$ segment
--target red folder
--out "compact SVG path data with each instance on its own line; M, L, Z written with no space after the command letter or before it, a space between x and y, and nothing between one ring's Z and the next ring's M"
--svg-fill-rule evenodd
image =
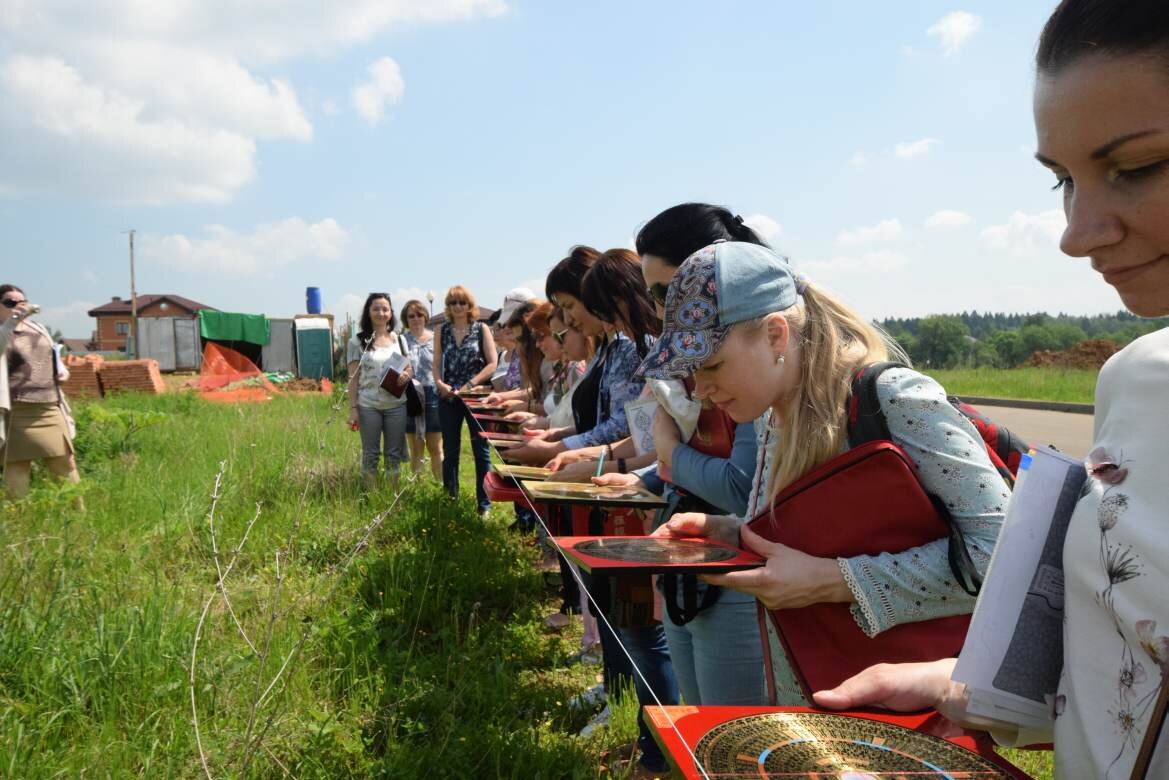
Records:
M948 536L948 528L918 480L915 465L895 443L878 440L853 448L810 472L779 493L773 507L753 519L748 526L763 537L813 555L831 558L899 552ZM766 644L766 620L775 629L808 700L812 691L830 688L873 664L934 660L959 654L972 616L968 614L897 625L869 639L851 615L849 605L823 603L797 609L759 611ZM769 653L765 653L769 692L774 703L776 694Z

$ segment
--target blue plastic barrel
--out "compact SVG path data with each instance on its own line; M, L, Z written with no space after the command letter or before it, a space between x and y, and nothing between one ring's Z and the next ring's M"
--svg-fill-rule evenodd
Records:
M316 287L306 287L306 312L309 314L319 314L322 310L322 301L320 288Z

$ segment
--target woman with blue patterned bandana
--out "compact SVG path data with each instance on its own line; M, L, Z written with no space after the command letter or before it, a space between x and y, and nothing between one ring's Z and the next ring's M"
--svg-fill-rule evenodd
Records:
M768 497L848 448L845 406L856 371L871 364L905 357L876 327L818 285L797 279L787 262L766 248L739 242L723 242L701 249L683 263L667 291L665 333L639 370L649 378L693 377L696 397L716 404L737 421L755 420L770 407L775 455L767 474ZM947 538L909 549L845 558L819 558L759 537L735 518L693 513L674 516L657 534L713 536L757 552L768 560L763 568L704 578L707 582L751 593L769 609L795 609L818 603L848 603L862 632L872 637L899 624L970 613L976 598L961 587L949 566ZM893 368L880 374L875 386L893 438L916 465L924 488L947 503L979 573L986 571L1010 494L973 425L948 403L942 386L910 368ZM778 642L768 641L780 705L806 704Z

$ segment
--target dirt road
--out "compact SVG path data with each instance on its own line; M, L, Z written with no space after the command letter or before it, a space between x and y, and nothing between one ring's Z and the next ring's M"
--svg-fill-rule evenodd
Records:
M1009 428L1034 447L1053 444L1060 450L1076 457L1086 457L1091 445L1093 432L1093 415L1032 410L1010 407L984 406L979 409L996 422Z

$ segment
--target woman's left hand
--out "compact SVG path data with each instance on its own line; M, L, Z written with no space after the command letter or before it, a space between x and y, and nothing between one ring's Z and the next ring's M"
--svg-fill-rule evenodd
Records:
M711 584L727 587L753 595L768 609L794 609L818 603L848 603L854 600L835 559L815 557L781 544L767 541L745 525L740 528L741 542L745 549L752 551L766 559L766 566L722 575L701 576L703 580Z
M596 476L596 461L579 461L557 467L550 465L567 453L561 453L546 466L554 471L553 480L563 482L575 482L586 483Z
M568 466L582 461L585 458L581 450L566 450L559 453L546 464L546 467L554 471L558 471Z
M681 441L680 433L676 424L673 419L663 408L659 407L655 415L653 426L653 438L658 460L668 466L672 466L672 454L674 449Z
M561 443L548 442L541 439L532 438L523 446L507 450L508 457L525 464L543 465L565 449Z

